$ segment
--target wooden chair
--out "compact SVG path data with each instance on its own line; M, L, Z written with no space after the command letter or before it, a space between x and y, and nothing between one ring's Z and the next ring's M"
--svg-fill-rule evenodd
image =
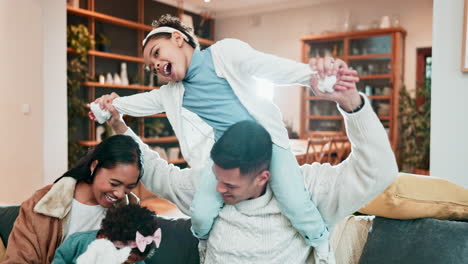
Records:
M308 138L308 142L306 151L305 160L304 162L309 164L314 162L325 163L329 161L331 157L330 147L331 143L331 139L327 138Z
M347 137L338 137L332 139L330 145L330 150L331 154L330 156L329 163L333 165L336 165L340 163L347 158L350 153L351 149L351 144L348 139Z
M345 132L341 131L315 131L307 134L307 137L312 138L320 139L327 138L340 138L345 137L346 139L346 135Z
M337 165L342 161L349 155L350 151L350 142L346 136L341 136L337 137L312 138L308 138L308 141L304 163L311 163L315 162L324 163L329 163L333 165Z

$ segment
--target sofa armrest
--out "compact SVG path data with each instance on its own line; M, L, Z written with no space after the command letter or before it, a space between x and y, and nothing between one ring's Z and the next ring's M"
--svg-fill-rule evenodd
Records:
M336 225L330 238L331 247L335 254L337 264L345 263L348 264L357 264L361 255L368 236L368 232L373 223L374 216L356 216L352 215L347 217Z

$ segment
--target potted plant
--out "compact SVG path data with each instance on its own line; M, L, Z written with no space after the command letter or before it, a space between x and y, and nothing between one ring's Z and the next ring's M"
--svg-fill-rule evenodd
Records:
M401 170L419 174L429 175L430 149L430 131L431 99L431 80L427 79L424 85L418 90L416 98L421 99L421 101L411 97L405 88L400 89L399 120L399 126L398 159Z
M76 53L69 55L67 67L67 97L68 119L68 160L69 166L75 164L82 155L83 150L77 142L77 136L76 134L80 118L87 115L87 111L85 108L85 102L81 100L79 94L82 81L83 82L90 79L88 75L88 64L87 66L88 58L87 52L94 47L94 40L92 36L85 25L79 24L81 25L69 25L67 28L67 46L73 49Z

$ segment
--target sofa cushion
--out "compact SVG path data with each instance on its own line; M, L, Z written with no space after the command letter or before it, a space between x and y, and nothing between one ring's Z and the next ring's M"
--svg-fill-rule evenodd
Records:
M11 231L13 227L13 225L19 213L19 206L0 206L0 236L2 241L5 246L6 247L8 243L8 238Z
M465 263L468 258L468 222L463 222L433 219L429 218L413 220L399 220L376 217L373 222L373 224L359 262L361 264L373 264L377 263L382 264L425 264L429 263L434 264L452 264Z
M460 186L443 179L427 176L421 176L401 173L398 177L386 190L370 203L358 211L364 214L374 215L379 216L396 219L437 218L435 219L459 220L468 219L468 190Z

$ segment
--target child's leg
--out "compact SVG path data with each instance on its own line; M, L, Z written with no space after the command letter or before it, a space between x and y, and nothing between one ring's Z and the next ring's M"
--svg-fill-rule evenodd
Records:
M271 175L270 182L271 188L277 200L280 209L284 216L288 218L293 226L302 234L308 245L315 247L328 241L329 237L329 233L326 225L320 213L312 201L309 193L304 184L304 179L296 159L291 151L280 147L274 143L270 168Z
M192 227L191 229L194 236L200 239L207 239L215 219L218 215L224 203L221 194L216 191L217 181L212 170L213 161L210 161L208 165L203 170L203 178L200 183L199 183L190 208Z

